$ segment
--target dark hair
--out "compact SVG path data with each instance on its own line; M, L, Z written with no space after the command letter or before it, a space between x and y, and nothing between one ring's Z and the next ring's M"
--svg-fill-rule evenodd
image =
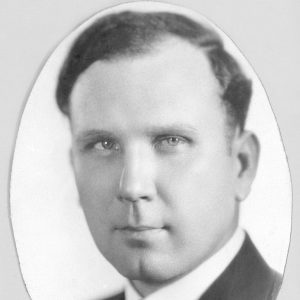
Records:
M195 46L204 50L210 62L213 72L221 86L223 91L222 97L229 116L234 126L238 126L243 130L252 92L250 80L246 78L237 62L224 48L223 42L216 32L184 16L178 14L161 12L157 13L143 13L126 11L120 13L108 15L97 20L93 24L83 31L75 41L60 71L56 93L57 104L62 112L69 116L69 100L72 89L78 77L82 73L94 62L100 60L112 60L121 57L125 57L142 55L151 51L156 43L163 40L167 36L179 38L186 41Z

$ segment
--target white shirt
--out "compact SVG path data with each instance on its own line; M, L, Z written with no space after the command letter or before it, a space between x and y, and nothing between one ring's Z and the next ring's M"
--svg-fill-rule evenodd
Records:
M215 254L195 269L180 279L158 290L144 298L142 298L128 280L125 287L125 300L138 300L142 299L147 300L164 300L168 299L177 300L198 300L213 282L217 279L230 263L237 254L241 247L245 238L245 233L242 229L238 228L228 242Z

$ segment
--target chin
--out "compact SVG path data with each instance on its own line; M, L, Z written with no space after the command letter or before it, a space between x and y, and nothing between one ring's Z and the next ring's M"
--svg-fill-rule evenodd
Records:
M146 258L135 259L134 264L128 264L126 268L123 264L122 268L117 268L120 273L125 277L131 280L137 280L145 282L152 284L166 284L175 280L179 278L186 273L190 271L187 267L174 264L174 260L166 260Z

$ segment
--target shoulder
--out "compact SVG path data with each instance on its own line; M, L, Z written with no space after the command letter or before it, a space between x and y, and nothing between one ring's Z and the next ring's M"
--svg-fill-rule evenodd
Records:
M254 299L259 300L272 300L276 299L282 280L281 276L275 271L270 268L264 260L252 242L249 236L247 234L242 247L232 262L215 282L211 286L200 300L230 300L250 300Z

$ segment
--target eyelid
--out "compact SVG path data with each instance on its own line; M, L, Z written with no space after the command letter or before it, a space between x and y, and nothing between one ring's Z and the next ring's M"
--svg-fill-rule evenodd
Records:
M154 147L161 149L165 148L166 150L167 148L169 149L178 147L179 145L190 144L192 143L191 139L183 136L182 135L170 134L166 134L168 135L164 135L157 137L154 141ZM163 145L162 143L165 141L172 138L175 138L179 140L177 144L176 143L173 145L169 144Z
M172 138L177 138L182 141L190 142L191 140L191 139L181 135L173 134L165 134L167 135L162 135L155 138L154 142L157 141L161 141L166 140Z
M85 142L87 143L84 144L83 150L93 150L97 151L97 149L95 147L98 143L102 144L106 141L113 144L113 146L112 145L111 149L105 149L105 147L103 147L103 151L107 151L108 152L113 151L117 151L121 148L120 144L114 137L108 136L96 136L98 137L94 137L90 140ZM115 149L114 146L115 145L118 145L118 149ZM99 149L98 151L100 151Z

